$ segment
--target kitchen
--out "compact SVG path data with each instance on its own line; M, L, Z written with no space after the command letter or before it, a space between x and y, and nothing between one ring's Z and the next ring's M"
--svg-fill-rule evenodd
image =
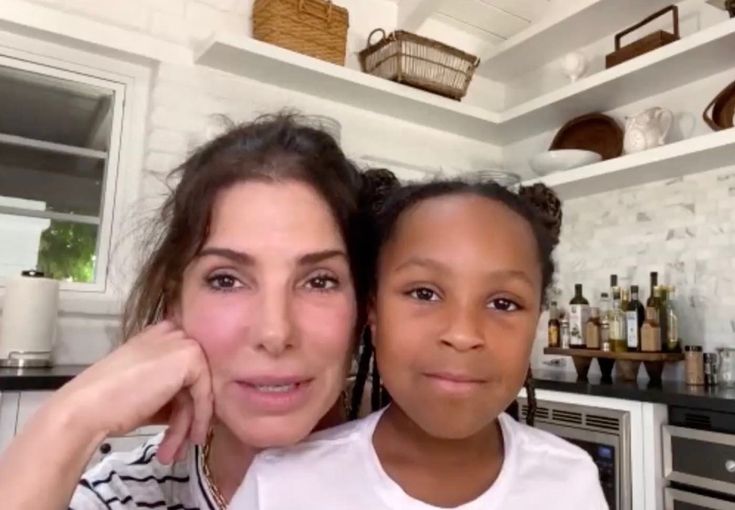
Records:
M734 222L735 216L735 135L731 129L713 130L701 116L707 106L733 79L734 24L724 9L699 0L677 3L679 40L606 69L605 56L615 51L614 37L670 3L609 0L486 2L383 0L336 2L350 11L345 68L252 39L251 2L228 0L165 0L153 2L28 1L6 0L0 18L2 68L81 82L97 91L94 101L110 114L95 123L93 106L84 122L102 125L110 143L50 141L94 151L81 157L106 163L103 181L94 189L97 205L66 206L96 226L94 274L60 286L58 335L54 351L55 368L49 375L4 373L0 381L0 448L50 392L76 372L72 366L94 363L116 344L120 299L128 281L139 217L156 208L167 174L193 147L222 129L219 113L239 120L287 106L337 119L345 152L365 166L388 166L407 179L499 169L519 174L525 181L541 178L564 198L562 240L556 255L559 268L554 299L567 308L576 283L583 283L585 297L596 307L612 273L619 274L621 286L638 285L647 300L650 272L658 271L662 284L676 286L680 343L702 346L707 354L735 344ZM735 476L725 464L735 457L732 435L733 389L686 386L685 362L666 363L662 387L648 386L649 375L641 366L635 383L600 384L599 360L590 364L589 384L576 381L574 362L566 355L547 354L547 316L540 323L532 360L540 408L570 405L624 413L627 459L616 463L618 508L732 508ZM358 54L375 28L415 32L478 56L481 61L461 102L361 73ZM539 177L528 160L545 153L566 122L594 112L604 112L603 128L616 133L616 144L607 160ZM716 467L722 474L667 469L667 445L681 443L668 437L693 428L693 436L725 457ZM621 145L626 119L655 107L672 113L671 128L658 124L664 142L641 150ZM0 203L3 220L29 220L41 232L50 220L72 223L71 218L32 211L38 204ZM674 33L670 11L621 39L626 45L656 30ZM103 450L128 449L151 432L146 429L105 443ZM686 411L701 421L709 418L713 433L687 424ZM6 119L0 132L29 140L43 135L18 135ZM2 233L4 252L18 229L29 231L27 224ZM5 191L0 179L0 195L37 202L15 190ZM61 114L48 109L49 122L60 123ZM3 137L3 147L17 146L18 139ZM27 269L13 265L4 276ZM732 105L731 94L720 111Z

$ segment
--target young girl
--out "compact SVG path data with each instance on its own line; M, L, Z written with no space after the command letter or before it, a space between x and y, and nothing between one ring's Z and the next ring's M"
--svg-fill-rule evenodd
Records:
M607 509L592 459L582 450L550 434L518 423L503 412L518 394L528 371L530 354L546 288L552 277L555 236L528 199L493 183L444 182L408 186L394 192L378 214L380 246L370 325L377 365L391 404L363 419L316 434L297 446L266 451L258 455L231 504L232 510L359 509L431 510L441 508L522 510L536 508L550 510Z

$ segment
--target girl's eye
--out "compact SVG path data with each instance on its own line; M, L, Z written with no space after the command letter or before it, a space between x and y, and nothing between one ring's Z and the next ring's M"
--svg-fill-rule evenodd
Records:
M429 288L424 287L420 287L410 291L409 294L412 297L420 301L438 301L439 297L437 293Z
M335 278L331 276L327 275L320 275L309 279L306 283L306 288L315 290L320 291L326 291L331 290L337 288L339 281Z
M243 287L243 284L235 277L231 275L227 274L217 274L207 278L207 282L211 288L220 291L231 291L237 288Z
M502 298L497 298L490 301L489 306L492 309L505 312L511 312L519 310L520 308L518 304L508 299Z

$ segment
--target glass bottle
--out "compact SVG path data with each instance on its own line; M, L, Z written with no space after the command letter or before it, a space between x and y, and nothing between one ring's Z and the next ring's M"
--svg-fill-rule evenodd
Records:
M575 294L573 298L570 302L569 315L570 339L570 344L571 348L583 348L586 346L585 339L585 326L589 316L589 302L583 295L583 288L582 284L575 284Z
M613 296L613 306L610 315L609 340L613 351L618 352L627 352L626 329L626 324L625 315L620 306L620 295L619 290Z
M658 272L650 272L650 292L649 297L646 303L646 307L652 307L652 302L654 298L654 292L658 285Z
M560 321L560 339L562 348L566 349L570 349L570 327L568 318L565 316L563 316Z
M611 348L609 333L610 329L610 301L608 293L602 292L600 300L600 349L609 351Z
M627 351L641 351L641 328L645 319L645 310L642 303L639 300L639 288L636 284L631 287L631 298L625 310L626 318Z
M552 302L551 305L548 324L548 347L557 348L560 346L560 325L558 317L558 311L556 302Z
M599 308L595 307L590 307L590 316L585 325L585 337L586 347L589 349L599 350L601 347L601 340L600 335L601 327L599 311Z
M668 298L666 302L667 317L666 344L667 350L671 352L677 352L680 350L679 343L679 336L678 317L675 310L674 305L675 296L676 292L675 287L671 286L668 293Z

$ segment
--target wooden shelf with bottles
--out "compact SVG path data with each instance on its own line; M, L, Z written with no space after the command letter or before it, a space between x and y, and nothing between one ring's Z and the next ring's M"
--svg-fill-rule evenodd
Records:
M611 380L613 367L618 364L619 375L623 380L636 381L640 365L642 362L652 383L660 381L665 363L677 363L684 359L683 353L679 352L620 352L589 349L574 349L568 348L546 347L543 354L568 356L572 357L579 380L586 380L593 359L597 359L603 380Z

